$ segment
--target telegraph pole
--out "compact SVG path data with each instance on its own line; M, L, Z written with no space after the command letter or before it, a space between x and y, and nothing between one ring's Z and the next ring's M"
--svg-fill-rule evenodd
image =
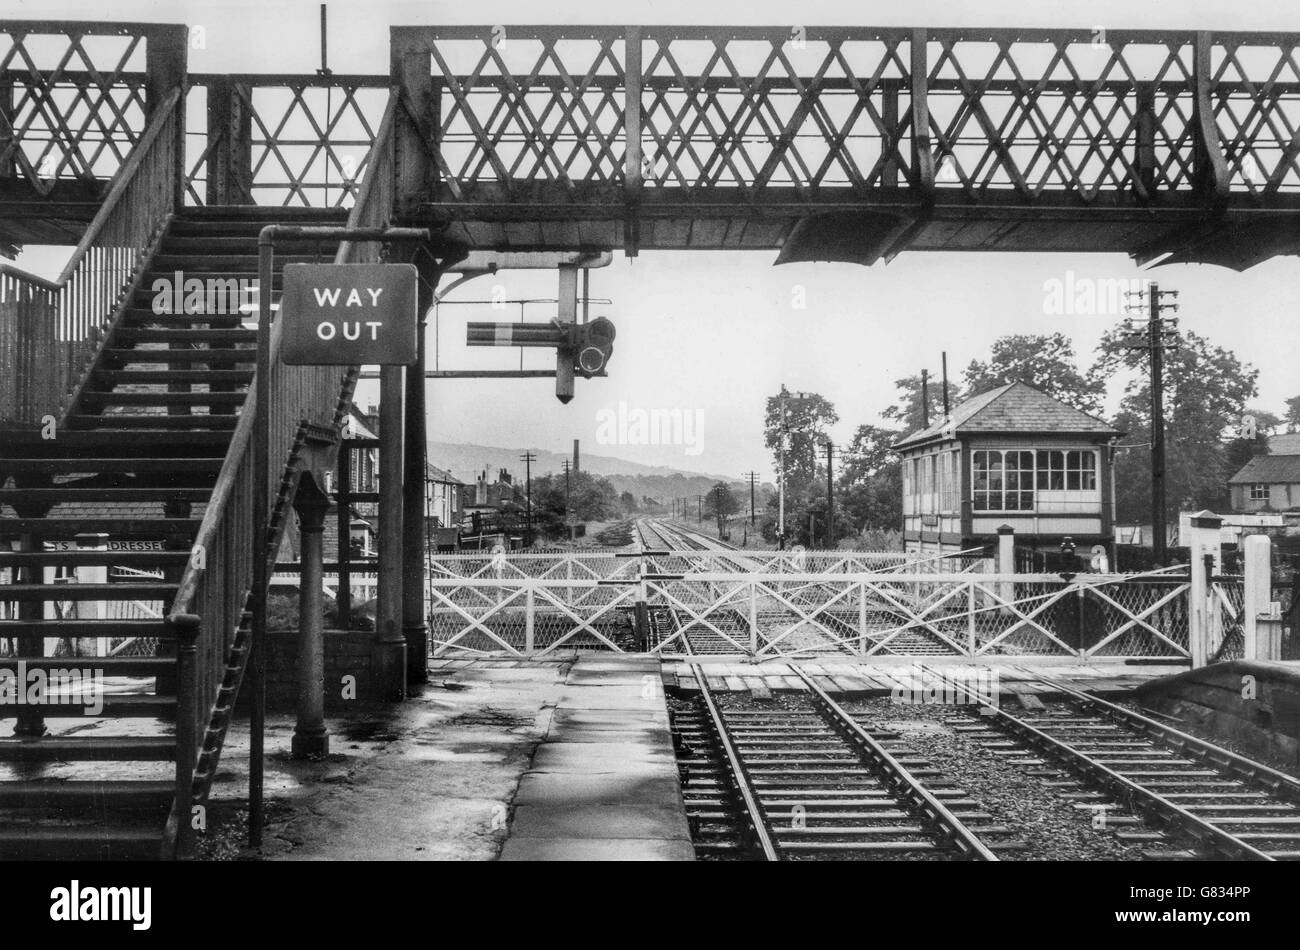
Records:
M751 530L755 525L756 512L755 499L756 482L758 477L758 473L752 471L745 476L749 482L751 501L750 522Z
M1161 302L1164 297L1177 298L1178 291L1161 291L1157 283L1152 282L1146 292L1148 307L1148 317L1144 341L1129 344L1129 348L1148 351L1150 367L1152 513L1153 555L1157 566L1164 566L1167 562L1166 472L1165 429L1163 394L1163 355L1165 349L1176 345L1167 339L1169 331L1163 315L1166 310L1177 312L1178 304Z
M922 368L921 375L921 392L922 414L922 428L928 428L929 424L928 391L928 370Z
M833 549L835 545L834 538L834 509L833 486L833 463L832 459L833 443L828 439L825 446L826 450L827 478L827 499L828 503L827 512L827 549Z
M569 534L570 540L575 540L575 531L573 526L570 521L570 473L571 465L570 460L566 459L562 461L562 465L565 477L565 523Z
M703 494L697 495L697 523L702 524L702 503L704 496Z
M786 426L785 402L787 394L786 386L782 384L779 396L779 421L778 444L779 453L778 468L778 520L777 533L778 549L783 550L785 537L785 441L787 432Z
M520 456L520 460L524 461L526 466L526 531L529 543L532 541L532 519L531 496L531 462L536 460L536 456L528 450Z

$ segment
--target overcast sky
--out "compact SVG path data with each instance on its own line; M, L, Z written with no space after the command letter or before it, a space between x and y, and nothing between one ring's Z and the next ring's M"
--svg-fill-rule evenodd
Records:
M893 380L926 367L937 374L944 349L954 376L1002 334L1064 332L1088 360L1098 336L1118 317L1048 315L1043 304L1049 281L1151 278L1180 292L1181 324L1235 351L1261 371L1259 406L1280 414L1285 399L1300 393L1296 259L1280 257L1240 275L1217 267L1180 265L1141 272L1123 255L904 253L890 265L802 264L773 267L774 252L646 252L592 273L592 295L613 301L592 310L616 321L618 337L608 379L577 382L577 397L566 407L554 400L552 380L490 382L438 381L429 384L431 439L562 450L578 437L589 452L731 476L753 469L770 476L771 464L762 445L763 399L781 386L820 392L837 406L842 422L833 435L842 442L894 400ZM642 2L628 8L584 2L332 2L330 8L330 66L337 72L386 73L389 25L432 23L751 23L788 24L792 5L764 0L740 3ZM805 0L796 6L803 24L905 26L1052 26L1300 30L1300 4L1096 0L1087 4L1000 2L962 4L917 0L906 4ZM205 26L207 49L190 51L193 71L311 72L318 66L317 3L264 0L173 3L115 0L110 15L101 3L0 0L5 17L147 20ZM678 409L698 416L700 431L697 445L651 446L597 444L601 410L617 411L620 401L630 409ZM465 319L503 319L485 306L443 308L439 346L443 368L519 365L506 351L467 351L461 344ZM469 282L449 299L488 298L498 283L509 298L554 297L555 275L515 273ZM19 264L48 274L54 255L31 253ZM552 316L540 305L524 311L530 321ZM806 310L792 309L799 286L806 292ZM374 397L363 387L360 402Z

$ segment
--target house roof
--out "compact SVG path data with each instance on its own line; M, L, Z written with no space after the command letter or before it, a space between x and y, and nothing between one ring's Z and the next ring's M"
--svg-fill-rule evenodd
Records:
M895 449L915 446L932 440L951 438L957 435L981 433L1062 433L1113 436L1122 432L1101 419L1083 412L1024 383L1015 382L972 396L953 408L949 415L926 428L906 436L894 444Z
M1243 468L1229 479L1229 484L1258 483L1300 483L1300 454L1278 455L1270 454L1256 456L1250 459Z
M1269 454L1278 455L1300 455L1300 433L1290 433L1271 436L1268 440Z
M431 480L442 483L453 485L465 485L447 471L427 463L426 464L427 473Z

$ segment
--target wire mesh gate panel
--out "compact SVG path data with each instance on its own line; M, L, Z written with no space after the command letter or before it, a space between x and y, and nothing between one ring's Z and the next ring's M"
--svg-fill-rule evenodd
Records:
M665 655L727 655L775 658L826 655L873 657L885 656L1177 658L1189 658L1188 580L1181 576L1088 574L1065 578L1056 574L905 573L898 571L831 573L704 571L690 569L693 551L658 556L643 577L636 558L601 556L448 557L435 559L429 583L432 655L499 652L534 657L562 650L644 650ZM634 607L643 595L651 617L648 640L638 640L634 628Z

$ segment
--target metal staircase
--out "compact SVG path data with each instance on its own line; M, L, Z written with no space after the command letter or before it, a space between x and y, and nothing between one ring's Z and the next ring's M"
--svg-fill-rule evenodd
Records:
M16 736L0 739L0 856L10 858L147 858L159 856L167 813L175 797L177 694L176 627L166 622L252 384L256 331L245 326L256 313L166 312L171 299L154 291L156 281L256 281L256 234L268 218L249 209L206 209L173 219L53 433L29 429L0 431L0 565L11 573L0 594L11 615L0 620L1 670L17 672L72 670L104 686L102 710L92 717L79 705L0 703L0 718L15 724ZM75 656L88 637L101 646L144 638L160 645L154 657ZM243 667L239 650L224 658L226 695L213 712L223 735ZM338 247L314 244L287 248L277 259L277 280L285 262L333 260ZM155 605L154 618L133 617L124 605ZM51 699L63 688L64 677L50 681ZM54 583L56 574L76 575L77 583ZM137 720L125 729L116 721Z

